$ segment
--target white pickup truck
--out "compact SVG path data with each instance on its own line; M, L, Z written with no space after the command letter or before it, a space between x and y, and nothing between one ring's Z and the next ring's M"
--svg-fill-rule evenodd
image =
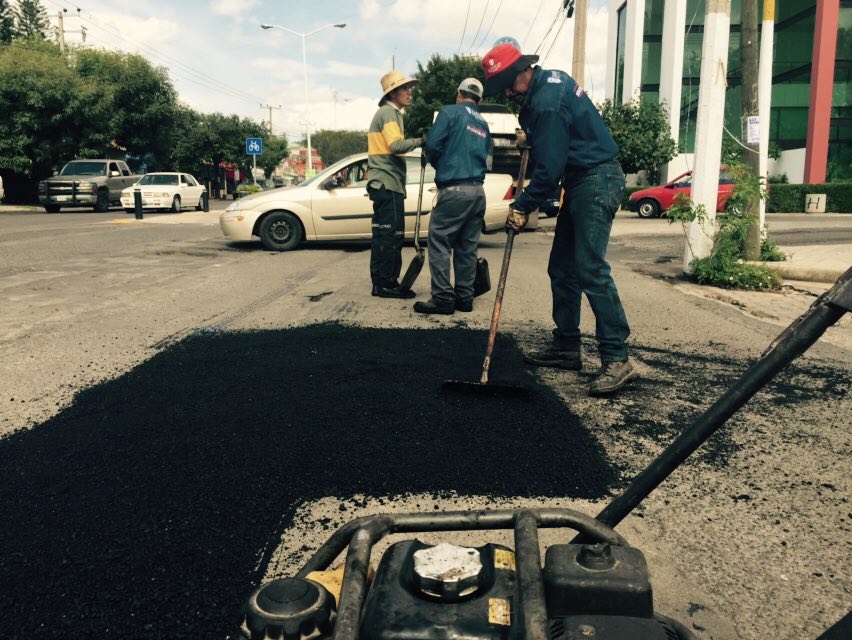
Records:
M58 213L62 207L92 206L95 212L106 212L111 204L120 204L121 193L123 189L136 183L141 176L132 174L127 164L123 161L104 159L81 159L68 162L58 174L40 182L38 189L39 200L47 213Z

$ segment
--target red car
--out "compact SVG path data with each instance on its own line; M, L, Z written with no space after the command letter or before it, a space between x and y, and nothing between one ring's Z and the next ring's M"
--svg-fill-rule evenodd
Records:
M642 218L658 217L674 204L675 197L682 192L691 197L691 189L692 171L688 171L665 185L645 189L632 193L627 204L630 210L636 212ZM720 171L717 204L717 212L725 211L734 188L734 177L732 173L723 167Z

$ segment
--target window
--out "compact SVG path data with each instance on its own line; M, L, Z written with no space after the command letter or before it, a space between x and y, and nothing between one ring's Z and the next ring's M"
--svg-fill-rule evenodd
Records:
M109 165L109 173L110 177L113 173L113 172L117 173L121 176L121 173L118 166L115 162L110 162Z
M406 168L407 184L414 184L419 185L421 168L420 163L420 158L407 156L406 159ZM433 183L435 179L435 170L431 165L427 165L425 173L424 183Z
M616 104L622 103L625 52L626 28L626 10L627 4L625 3L618 9L617 16L617 22L618 26L617 31L616 54L615 85L615 100Z
M188 185L191 186L198 186L198 184L194 177L188 174L183 174L183 177Z

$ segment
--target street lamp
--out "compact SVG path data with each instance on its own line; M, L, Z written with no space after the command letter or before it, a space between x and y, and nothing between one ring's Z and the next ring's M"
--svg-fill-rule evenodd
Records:
M327 24L307 32L298 32L279 25L269 24L261 24L260 27L265 30L272 29L279 29L301 37L302 41L303 64L304 74L305 96L305 119L307 150L306 178L308 171L312 171L312 153L310 129L308 116L309 106L306 54L306 37L327 28L333 27L342 29L346 27L346 23L339 23L337 24Z

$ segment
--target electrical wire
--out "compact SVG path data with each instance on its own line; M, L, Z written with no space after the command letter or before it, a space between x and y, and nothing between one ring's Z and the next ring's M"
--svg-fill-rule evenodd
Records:
M456 52L457 54L461 52L461 50L467 26L471 8L472 0L468 0L468 7L462 34L457 51Z
M562 29L568 20L567 14L562 20L558 29L549 48L548 49L547 53L542 56L541 60L543 64L550 54L553 47L557 41Z
M553 28L559 20L561 16L562 12L561 3L547 31L544 35L541 41L534 51L536 55L550 34Z
M480 22L470 44L470 48L468 49L468 53L471 52L478 37L486 14L491 0L486 0L485 6L481 17Z
M477 49L482 47L482 46L490 34L497 17L499 14L504 0L500 0L500 1L489 25L488 29L476 47Z
M253 104L259 102L258 98L251 96L247 96L246 92L226 84L186 64L174 57L156 50L145 43L127 35L113 25L107 22L102 22L98 19L88 10L83 10L79 13L82 22L84 21L100 30L103 35L108 35L113 38L119 38L121 42L130 41L152 58L159 60L171 61L170 67L172 72L186 80L212 91ZM52 4L64 9L63 5L53 0L47 0Z
M544 3L544 0L540 0L538 7L535 14L530 23L528 30L526 34L520 44L526 49L526 42L539 15L542 7Z

